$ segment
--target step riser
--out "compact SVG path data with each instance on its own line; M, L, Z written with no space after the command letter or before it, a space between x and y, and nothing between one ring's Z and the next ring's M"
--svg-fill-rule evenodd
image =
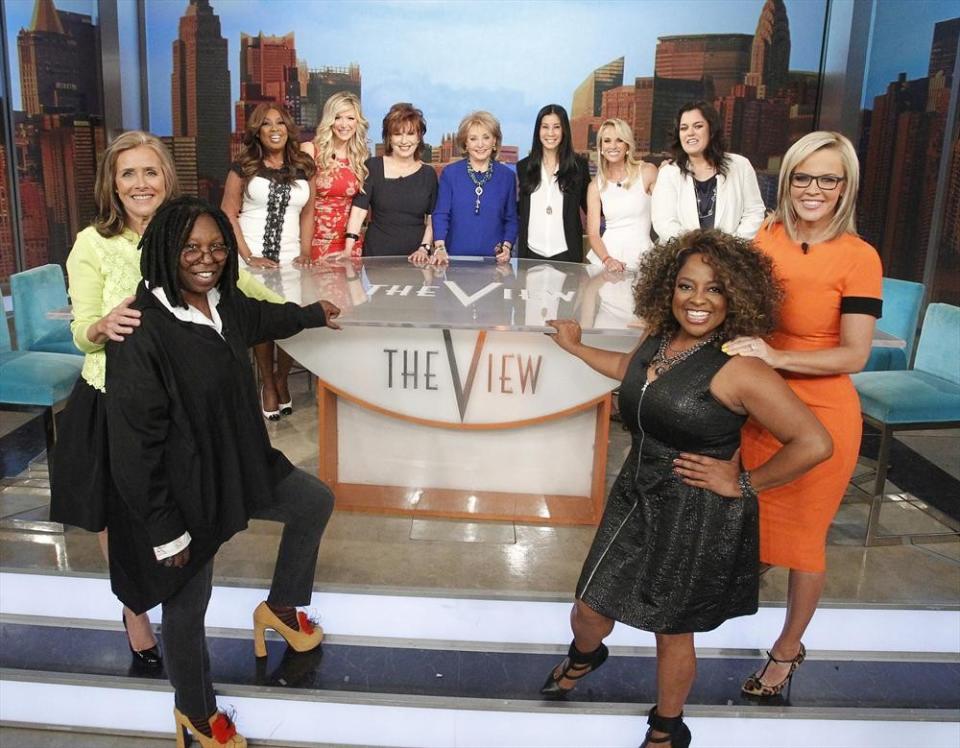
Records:
M414 746L421 748L488 748L492 746L582 748L620 748L638 745L647 725L642 715L599 715L509 712L460 709L441 709L265 699L228 695L219 698L220 707L236 707L239 729L249 738L276 741L311 741L349 745ZM776 718L692 717L687 720L699 748L810 748L845 748L868 745L872 748L901 748L906 745L923 745L932 748L955 748L960 742L960 724L943 722L836 720ZM131 715L142 732L172 732L172 693L154 690L116 689L18 681L0 681L0 722L43 723L53 715L59 724L92 730L130 730Z
M546 645L565 645L570 641L569 603L510 600L495 600L315 592L312 604L328 634L371 638ZM810 651L942 653L955 656L960 638L960 611L859 608L824 608L819 610L803 640ZM0 614L36 616L112 622L119 616L119 605L106 579L0 572ZM778 607L763 607L752 617L730 620L715 631L696 635L698 647L719 649L766 650L782 625L784 610ZM252 610L267 594L261 589L219 586L215 588L206 619L207 627L250 631ZM618 625L607 641L613 647L654 647L654 635ZM159 621L159 611L153 611L152 620Z

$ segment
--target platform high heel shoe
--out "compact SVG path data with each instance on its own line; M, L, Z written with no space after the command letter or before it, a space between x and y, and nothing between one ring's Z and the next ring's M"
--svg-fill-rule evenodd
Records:
M267 656L265 637L265 630L269 628L274 630L285 640L289 647L298 652L307 652L319 646L323 639L324 633L322 628L301 611L296 612L298 628L292 628L282 621L271 609L266 602L261 602L255 610L253 615L254 627L254 642L255 656L259 658Z
M200 748L246 748L247 744L246 738L237 733L235 725L229 716L223 712L218 711L208 720L211 736L207 736L194 725L190 718L175 708L174 713L176 728L176 748L186 748L190 738L198 742Z
M134 649L127 633L127 642L135 665L146 670L160 670L162 667L162 659L158 648L156 645L147 649L139 650ZM121 620L124 626L125 633L127 631L127 625L125 615L121 611Z
M671 748L689 748L692 738L691 732L684 722L682 713L676 717L666 718L658 715L655 704L650 710L648 716L648 728L644 741L639 748L653 748L659 744L670 743ZM667 733L663 736L652 737L652 731Z
M602 642L599 647L591 652L583 653L576 648L575 641L570 644L566 658L559 667L559 675L556 667L550 672L539 693L549 699L557 699L565 697L575 686L567 688L560 686L560 681L565 679L577 681L600 667L607 659L609 655L609 650Z

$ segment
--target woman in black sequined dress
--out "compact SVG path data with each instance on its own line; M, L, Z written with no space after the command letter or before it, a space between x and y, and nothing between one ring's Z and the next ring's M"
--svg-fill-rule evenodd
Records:
M756 491L787 482L830 456L831 440L818 421L771 368L722 353L721 344L749 329L762 336L773 329L780 292L769 261L747 241L712 230L690 232L655 248L644 258L636 291L636 311L648 324L648 335L632 354L607 351L583 345L578 324L568 320L554 321L556 343L603 374L621 381L621 415L633 438L633 446L609 496L607 506L579 580L571 621L575 637L566 659L551 672L541 693L549 697L562 696L606 659L607 649L602 643L617 621L657 634L658 700L651 710L645 746L685 748L691 735L682 721L682 708L695 676L694 632L712 630L729 618L755 613L758 605L758 536ZM740 429L748 415L769 428L784 445L768 462L748 474L739 463Z

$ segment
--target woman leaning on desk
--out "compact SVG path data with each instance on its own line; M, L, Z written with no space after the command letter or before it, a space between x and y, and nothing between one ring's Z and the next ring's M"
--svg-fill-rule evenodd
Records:
M536 119L530 153L516 165L519 182L519 233L517 242L518 256L522 259L547 259L555 261L583 262L583 229L581 213L587 211L587 188L590 182L590 175L586 160L573 151L571 130L566 110L561 105L551 104L540 109Z
M496 161L496 154L500 147L502 136L499 122L489 112L477 111L466 116L460 123L457 134L457 145L468 157L445 167L440 177L437 200L432 219L435 244L434 261L441 264L448 262L449 256L464 255L495 257L499 264L509 261L518 231L516 177L510 169Z
M180 194L171 154L157 137L141 131L128 131L113 139L98 163L94 196L97 213L92 224L79 233L66 262L74 318L71 324L74 342L85 355L82 373L59 419L59 437L54 452L51 469L51 519L99 533L99 541L105 557L114 540L105 530L105 499L112 486L104 408L107 340L121 341L139 325L140 312L129 307L140 279L140 238L163 202ZM161 661L156 639L146 614L135 615L125 606L122 616L135 664L159 669ZM276 302L283 301L244 272L238 286L248 295Z
M775 696L785 688L806 654L801 639L817 607L825 582L825 548L827 534L857 462L862 426L859 398L848 375L861 369L869 356L875 321L881 314L882 267L876 251L856 235L855 208L859 183L858 159L850 141L836 132L814 132L803 137L787 151L780 168L778 206L754 240L758 247L770 256L787 292L779 323L771 337L739 337L726 347L728 354L759 358L782 374L791 388L814 413L834 439L833 457L788 485L760 492L760 556L762 563L789 568L786 621L764 667L745 681L742 692L757 697ZM779 447L775 437L751 420L744 429L743 460L747 470L764 461Z

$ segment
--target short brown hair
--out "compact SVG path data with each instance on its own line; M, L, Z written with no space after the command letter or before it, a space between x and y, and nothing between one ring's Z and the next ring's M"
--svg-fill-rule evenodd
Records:
M383 120L382 127L382 133L385 155L392 155L393 148L390 139L391 135L403 132L408 127L412 127L420 141L415 153L415 160L420 158L424 145L424 137L427 130L427 125L421 110L414 107L411 103L401 102L393 105Z
M500 123L491 113L482 110L473 112L465 117L460 123L457 133L457 144L461 151L465 151L468 132L471 127L478 125L488 130L495 137L494 154L494 158L499 150L502 142L502 133Z

